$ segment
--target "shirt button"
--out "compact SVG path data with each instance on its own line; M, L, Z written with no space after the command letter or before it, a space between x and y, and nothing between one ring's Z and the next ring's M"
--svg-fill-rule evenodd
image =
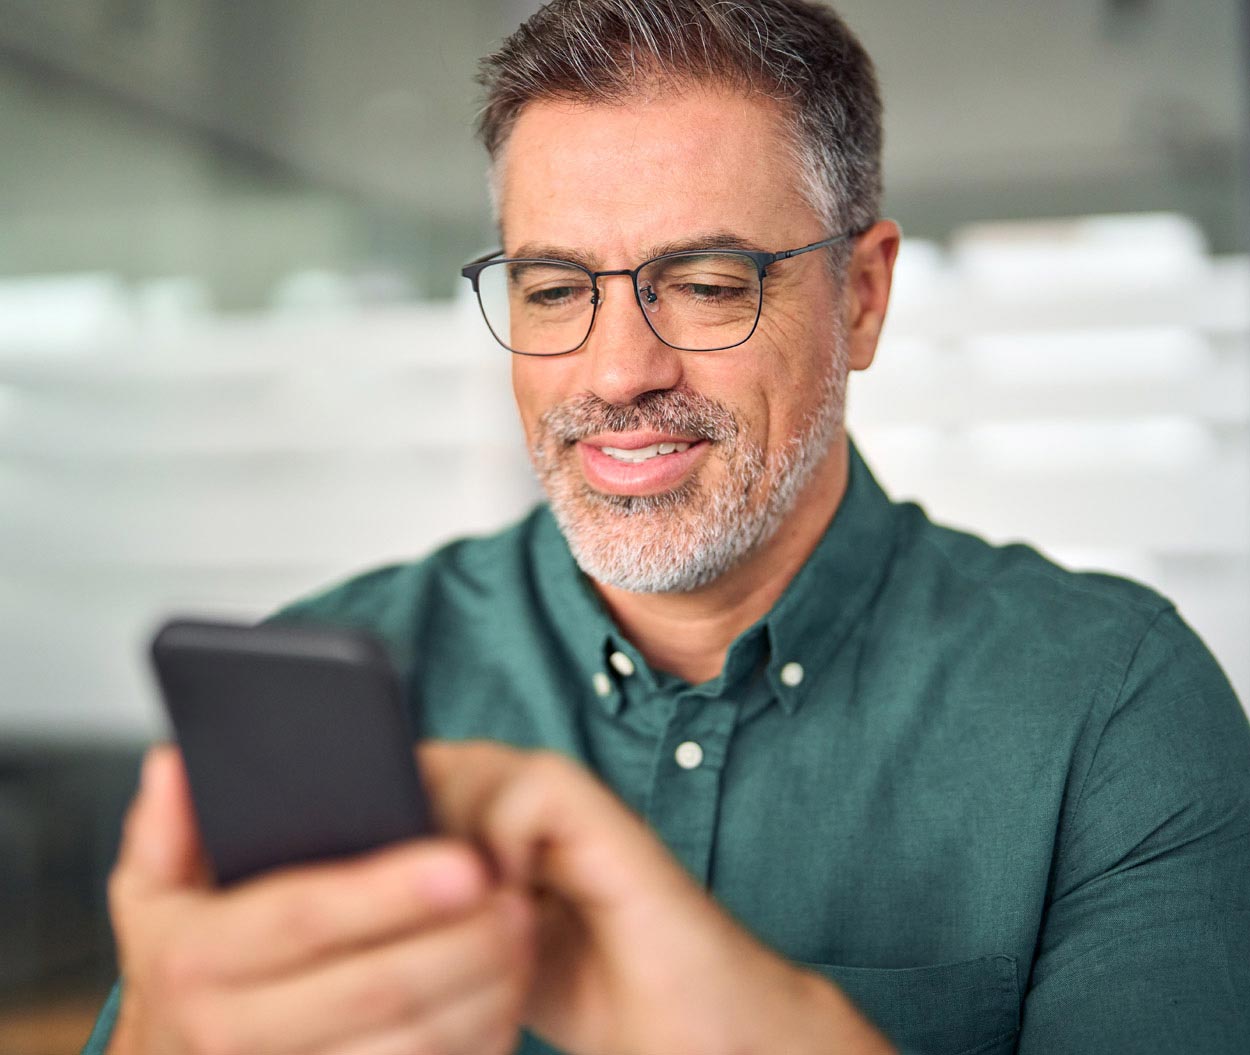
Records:
M609 662L617 672L623 676L627 677L631 675L635 672L635 667L629 656L620 651L615 651L609 657Z
M703 750L697 742L687 741L680 744L675 751L675 760L680 767L687 770L691 770L698 767L703 759Z
M782 667L779 673L780 680L786 687L796 687L802 682L805 673L803 668L798 662L789 662Z
M610 695L612 691L612 685L610 679L606 673L600 671L595 673L592 677L592 682L594 690L599 697L606 697Z

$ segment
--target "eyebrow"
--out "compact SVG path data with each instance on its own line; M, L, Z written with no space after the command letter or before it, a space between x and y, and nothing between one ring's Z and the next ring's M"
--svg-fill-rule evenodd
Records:
M697 236L653 245L643 251L639 262L670 254L712 249L731 249L751 251L763 251L757 244L733 232L721 230ZM578 264L590 271L598 270L602 259L594 253L574 248L547 243L530 242L517 247L514 253L507 254L509 258L532 258L551 259Z

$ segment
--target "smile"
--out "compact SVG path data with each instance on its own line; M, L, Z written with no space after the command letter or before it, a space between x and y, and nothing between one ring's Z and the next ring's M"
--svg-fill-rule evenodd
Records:
M593 490L606 494L629 495L657 494L675 489L687 481L707 457L712 444L707 441L686 437L663 437L639 432L632 434L602 435L576 443L583 477Z
M604 446L600 448L603 453L619 461L636 464L648 461L654 458L684 452L690 448L691 443L680 443L664 442L637 449L627 449Z

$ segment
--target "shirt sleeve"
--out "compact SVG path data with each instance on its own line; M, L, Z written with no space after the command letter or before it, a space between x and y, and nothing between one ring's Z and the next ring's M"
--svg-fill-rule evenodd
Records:
M1191 629L1169 608L1158 615L1140 643L1101 728L1086 731L1097 738L1083 777L1074 774L1058 835L1047 906L1023 1009L1018 1055L1163 1055L1183 1051L1190 1055L1243 1055L1250 1050L1250 725L1222 671Z

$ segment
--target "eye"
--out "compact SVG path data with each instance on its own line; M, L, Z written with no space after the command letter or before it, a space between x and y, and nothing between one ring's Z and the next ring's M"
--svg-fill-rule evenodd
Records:
M540 280L524 283L518 290L522 303L526 309L534 313L579 312L592 303L593 288L583 275L547 275Z
M687 295L696 299L710 301L730 301L745 295L747 291L744 287L739 286L723 285L706 282L690 282L676 287L685 291Z
M664 291L669 298L678 298L689 303L710 305L717 304L729 305L754 296L756 287L733 276L714 274L671 275Z
M533 312L579 308L589 301L592 290L588 276L578 268L545 261L520 261L509 263L507 273L510 300Z
M729 306L752 301L758 294L758 279L750 260L733 253L701 253L658 259L647 276L660 296L660 302L684 303L693 307Z
M560 286L535 290L526 294L526 302L538 306L554 306L566 303L576 297L582 290L572 286Z

